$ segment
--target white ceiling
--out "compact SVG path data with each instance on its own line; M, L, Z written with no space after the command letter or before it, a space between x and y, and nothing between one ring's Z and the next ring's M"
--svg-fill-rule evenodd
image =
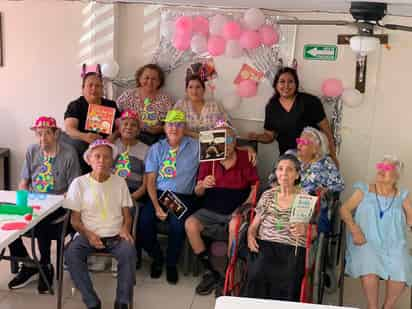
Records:
M180 0L176 1L170 0L148 0L144 1L134 0L115 0L113 1L126 2L132 2L164 4L179 5L195 5L211 7L245 8L253 7L274 10L310 11L334 12L345 13L349 13L350 1L348 0L199 0L195 1L191 0ZM408 16L412 16L412 0L361 0L365 2L383 2L388 3L388 15Z

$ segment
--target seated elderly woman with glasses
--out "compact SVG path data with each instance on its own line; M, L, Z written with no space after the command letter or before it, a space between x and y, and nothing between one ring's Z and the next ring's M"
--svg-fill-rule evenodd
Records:
M216 129L226 129L227 134L226 139L227 150L225 159L215 162L208 161L200 163L200 165L195 192L197 196L201 197L201 204L202 208L198 210L186 220L185 225L187 236L194 252L200 260L206 271L200 283L196 288L196 293L202 295L210 294L219 282L221 278L220 274L213 266L210 261L209 254L201 234L216 239L226 239L229 221L231 220L232 214L238 207L244 204L251 203L258 178L256 167L249 160L247 151L236 148L236 134L234 128L228 123L224 121L217 122ZM231 243L232 236L230 233L229 238L229 243Z
M412 225L412 208L407 190L398 188L398 182L403 164L394 156L384 156L383 160L376 165L377 173L374 181L369 184L359 182L354 185L355 191L351 197L344 203L340 210L341 218L345 223L349 232L347 236L346 265L346 273L355 278L360 277L363 289L367 299L369 309L375 309L379 308L390 309L395 308L396 303L407 286L412 286L412 267L406 231L407 227ZM386 293L383 307L379 307L379 279L386 280Z
M299 138L296 139L297 145L297 153L293 149L286 152L290 154L296 155L301 164L301 187L307 192L314 195L318 189L327 190L338 193L343 191L344 187L344 182L342 177L334 162L328 154L328 141L325 135L318 130L312 127L305 127ZM269 176L270 183L274 177L274 173Z

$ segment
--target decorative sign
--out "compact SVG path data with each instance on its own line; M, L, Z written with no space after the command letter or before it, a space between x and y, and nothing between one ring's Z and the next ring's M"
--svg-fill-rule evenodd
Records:
M96 133L111 134L113 126L115 114L116 110L113 108L100 105L96 104L89 104L87 118L85 128L85 130L94 132Z
M199 157L200 162L222 160L226 157L226 130L217 130L201 131L199 135L199 147L200 151L199 153L200 159Z
M295 198L292 206L292 210L290 220L291 223L309 223L310 219L311 219L314 208L317 201L318 197L305 194L298 194Z
M309 44L304 45L304 59L311 60L317 60L334 61L337 59L338 51L338 47L335 45L310 44Z

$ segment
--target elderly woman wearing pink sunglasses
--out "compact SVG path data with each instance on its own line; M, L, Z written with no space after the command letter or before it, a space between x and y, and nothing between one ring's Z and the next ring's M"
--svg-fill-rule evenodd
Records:
M329 155L328 156L329 148L328 141L325 135L320 131L312 127L305 127L299 138L296 139L297 151L291 150L285 152L293 154L298 158L301 164L301 168L300 172L301 176L301 186L306 193L314 194L319 189L338 193L344 190L344 181L339 171ZM268 180L272 181L274 174L271 174Z
M344 203L340 210L341 218L345 223L349 232L347 236L346 265L346 273L353 277L360 277L363 289L367 299L369 309L383 308L388 309L394 308L397 301L405 290L405 286L412 286L412 265L407 243L406 227L412 225L412 208L407 190L400 189L397 184L402 166L401 162L393 156L386 156L376 165L377 173L373 184L358 183L354 184L355 191L351 197ZM383 306L379 307L379 279L386 280L386 293Z

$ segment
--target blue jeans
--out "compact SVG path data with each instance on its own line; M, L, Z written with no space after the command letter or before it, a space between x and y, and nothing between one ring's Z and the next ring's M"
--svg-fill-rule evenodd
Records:
M157 236L157 224L160 220L156 216L154 207L151 200L149 199L140 209L138 221L138 241L141 246L148 254L152 258L159 263L163 263L163 256ZM185 232L184 223L186 218L193 213L193 205L194 197L191 195L176 194L188 208L188 210L182 218L178 219L173 214L169 214L166 220L168 224L168 244L166 258L166 265L170 267L176 267L178 259L185 237ZM162 192L158 190L158 198Z
M70 244L65 253L65 260L72 279L76 287L81 293L83 301L87 307L93 307L98 305L100 301L95 291L88 271L87 256L98 250L90 245L88 241L83 235L78 235ZM124 304L129 304L131 300L133 287L135 282L136 260L136 255L135 246L127 241L122 239L112 246L108 246L102 251L112 254L118 262L118 274L117 281L116 302Z

